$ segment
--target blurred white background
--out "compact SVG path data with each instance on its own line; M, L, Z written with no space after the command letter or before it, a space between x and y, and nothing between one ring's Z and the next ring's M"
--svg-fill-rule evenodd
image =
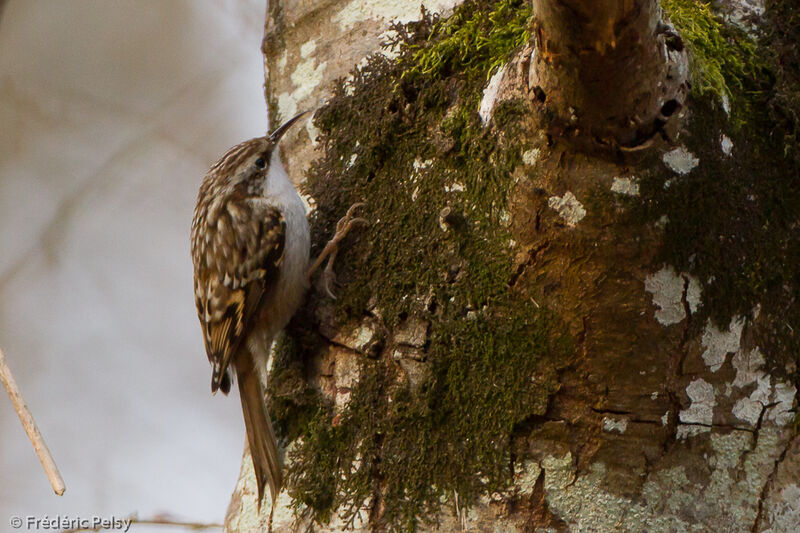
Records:
M0 530L7 531L11 515L126 516L136 511L143 518L163 511L189 520L221 522L237 478L244 434L238 397L210 396L210 373L193 304L188 233L198 186L208 166L231 145L265 132L267 123L262 90L263 66L260 48L266 0L151 0L9 0L0 19L0 342L68 487L64 497L54 496L4 391L0 391Z

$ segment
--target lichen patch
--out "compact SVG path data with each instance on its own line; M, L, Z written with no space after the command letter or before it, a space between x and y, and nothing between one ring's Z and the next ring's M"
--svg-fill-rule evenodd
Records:
M621 195L632 196L639 196L639 188L638 181L633 177L614 177L611 187L611 191Z
M713 372L718 371L724 363L728 354L737 352L740 347L741 336L745 322L743 317L737 316L731 320L727 331L721 331L713 322L709 320L704 330L701 340L704 350L702 357L707 367Z
M764 374L756 379L757 387L748 397L737 400L732 410L733 415L742 420L746 421L754 427L757 423L765 406L769 400L771 389L771 380L768 375Z
M712 385L701 378L697 378L690 383L686 389L686 393L691 402L689 408L679 411L679 419L680 423L677 429L677 438L682 439L702 433L710 431L713 418L713 409L716 403L714 389Z
M652 294L653 303L658 307L654 314L657 321L665 326L680 323L686 316L685 307L683 303L684 295L688 303L690 312L695 313L701 304L701 285L697 279L685 273L678 274L672 266L664 266L663 268L645 278L645 290Z
M540 160L541 156L541 150L536 147L526 150L522 155L522 159L524 164L528 166L533 166Z
M292 81L296 88L292 93L293 99L298 102L309 96L319 84L322 81L327 62L323 62L315 66L317 60L313 58L308 58L299 63L295 70L290 76Z
M723 134L720 140L720 147L724 155L729 156L732 154L733 147L733 143L731 139L727 135Z
M624 434L627 430L628 422L627 418L604 417L603 422L603 430L610 433L615 432L620 434Z
M563 196L553 196L548 199L548 203L549 207L557 211L560 217L566 222L567 226L572 227L576 226L586 215L586 210L571 191L567 191Z
M316 40L312 39L300 46L300 54L303 59L307 58L314 52L317 47Z
M503 66L491 77L483 93L478 112L483 125L487 126L491 118L503 79L506 73L506 66Z
M682 146L665 153L662 157L664 164L674 172L680 175L686 175L699 165L699 159L692 154L686 147Z

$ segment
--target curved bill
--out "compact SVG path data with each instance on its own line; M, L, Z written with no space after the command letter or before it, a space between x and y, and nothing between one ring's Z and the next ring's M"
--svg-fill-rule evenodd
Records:
M269 135L270 142L277 143L280 139L292 125L304 115L308 112L307 111L303 111L285 122L281 125Z

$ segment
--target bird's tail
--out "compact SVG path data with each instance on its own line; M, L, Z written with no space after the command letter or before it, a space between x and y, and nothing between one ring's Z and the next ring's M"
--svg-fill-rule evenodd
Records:
M273 505L282 486L282 475L281 462L278 450L277 441L265 403L264 390L251 354L244 351L238 359L235 364L247 436L258 488L259 508L263 497L264 487L268 484L270 489Z

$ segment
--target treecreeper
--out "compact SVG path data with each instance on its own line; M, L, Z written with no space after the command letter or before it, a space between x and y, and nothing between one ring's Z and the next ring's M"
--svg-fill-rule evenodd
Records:
M288 177L279 156L278 143L289 128L306 113L301 113L281 125L271 135L250 139L231 148L209 170L201 183L191 228L191 251L194 273L194 295L208 359L212 367L211 388L213 394L220 390L227 395L235 378L238 383L248 442L257 482L260 508L265 486L269 486L273 504L282 486L282 458L265 401L267 363L272 343L301 304L313 273L325 258L329 259L323 278L323 287L332 297L333 263L340 242L354 225L367 221L352 216L359 203L352 206L337 225L336 233L310 267L310 233L303 201Z

